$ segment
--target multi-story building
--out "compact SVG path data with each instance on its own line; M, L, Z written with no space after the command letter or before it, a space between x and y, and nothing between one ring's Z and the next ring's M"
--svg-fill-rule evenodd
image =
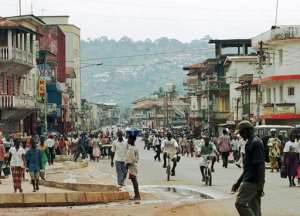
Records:
M47 129L51 131L58 131L65 134L67 127L71 126L70 125L69 114L69 96L65 89L67 89L66 82L66 74L65 51L65 36L58 25L43 25L39 30L39 34L38 38L39 46L38 65L40 72L39 80L40 79L46 80L46 97L40 98L39 102L47 107ZM46 109L42 109L41 116L41 120L45 114Z
M226 81L229 85L229 98L231 117L232 115L235 122L241 121L243 119L247 119L256 118L257 114L256 92L257 84L252 82L252 78L256 76L258 58L256 54L255 55L251 55L229 56L226 58L225 65L227 65L226 70ZM242 94L246 95L250 92L248 100L246 96L242 97ZM249 86L246 79L250 77L250 84Z
M251 39L236 39L232 40L211 40L208 42L215 45L215 58L208 59L201 63L183 68L189 71L188 74L189 77L187 81L191 83L189 86L191 101L191 106L190 121L191 117L201 122L203 128L208 128L211 135L215 135L218 131L218 125L227 123L229 120L233 120L233 114L230 110L230 87L226 80L227 80L226 69L229 63L226 60L228 56L243 55L248 55L248 49L251 45ZM232 50L236 47L236 51ZM227 50L230 53L226 53Z
M35 133L36 129L37 112L36 97L37 76L38 72L36 66L36 33L38 28L44 24L44 22L35 16L29 15L27 16L21 16L4 18L0 18L0 114L0 128L6 133L24 132L31 135Z
M66 55L67 77L68 91L71 95L70 102L70 108L72 112L70 114L73 124L78 120L78 115L81 109L81 85L80 62L80 29L74 25L69 23L69 16L42 16L40 17L47 25L58 25L64 34L65 36ZM79 125L76 126L79 127Z
M300 35L300 26L296 25L289 25L287 26L276 26L264 33L252 38L252 44L255 49L259 51L263 50L263 64L260 72L261 78L255 80L261 84L262 100L262 105L260 108L261 112L259 117L263 123L270 124L289 124L294 125L300 123L300 99L299 95L300 89L300 76L299 67L300 69L299 55L300 41L299 43Z

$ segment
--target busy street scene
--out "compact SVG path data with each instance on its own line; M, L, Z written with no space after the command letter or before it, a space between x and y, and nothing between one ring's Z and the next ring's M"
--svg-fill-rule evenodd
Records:
M299 16L300 2L296 0L243 1L151 0L87 0L0 0L0 216L209 216L300 216L300 20Z

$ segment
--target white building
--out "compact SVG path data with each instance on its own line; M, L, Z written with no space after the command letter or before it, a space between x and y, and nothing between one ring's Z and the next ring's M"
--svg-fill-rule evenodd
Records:
M262 115L261 117L266 124L300 124L300 99L299 95L300 89L300 63L299 59L300 51L300 26L290 25L292 26L279 26L257 36L252 39L252 46L259 51L259 44L262 40L263 44L264 54L266 57L262 71L262 77L261 81L262 85Z
M242 94L240 81L240 77L246 74L255 76L256 72L257 65L257 60L258 60L257 56L251 56L245 55L247 56L228 56L225 62L225 64L229 63L226 73L226 81L229 86L229 95L230 111L233 115L234 119L233 120L237 121L241 120L246 116L256 116L257 114L256 96L255 85L252 86L251 90L250 101L250 105L243 103L242 98ZM249 106L250 110L245 109L245 106Z

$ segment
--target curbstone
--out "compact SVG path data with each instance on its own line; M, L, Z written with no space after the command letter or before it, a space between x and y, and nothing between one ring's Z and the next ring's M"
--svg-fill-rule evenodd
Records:
M89 203L96 203L103 202L103 195L102 193L92 192L87 192L86 195L86 201Z
M5 193L7 194L0 194L0 202L1 206L3 204L9 203L8 204L12 203L19 204L23 204L24 202L24 198L23 194L9 194Z
M71 192L69 193L35 193L13 194L0 194L0 207L24 207L24 205L33 207L52 206L63 206L78 205L93 204L102 203L106 203L123 200L129 200L129 192L103 192L105 193L99 192Z
M50 204L53 203L67 203L67 194L65 193L47 193L45 197L46 197L45 202Z
M24 204L34 204L45 203L46 201L46 194L42 193L25 193L24 196Z

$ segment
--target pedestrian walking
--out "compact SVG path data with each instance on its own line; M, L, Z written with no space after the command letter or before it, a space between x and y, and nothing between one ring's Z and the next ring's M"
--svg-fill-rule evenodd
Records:
M41 160L40 175L41 179L45 180L45 174L46 166L48 162L48 158L49 152L47 145L46 146L44 137L41 137L40 142L39 149L41 153Z
M227 168L228 164L228 159L230 151L231 153L230 137L227 129L224 129L223 132L223 134L219 137L218 142L218 148L221 153L223 163L223 167L226 168Z
M54 137L51 135L49 135L47 141L46 139L45 143L48 148L49 154L49 165L53 165L53 164L55 157L55 144Z
M290 134L289 140L285 145L283 152L284 152L284 162L287 168L287 174L289 181L289 186L292 187L296 186L295 181L295 179L297 175L297 171L299 164L299 144L296 140L295 137L295 132L293 129Z
M137 149L135 145L136 137L138 133L138 131L134 130L129 130L131 131L127 131L128 139L128 148L125 161L126 167L128 169L129 179L131 180L134 190L134 195L135 193L133 200L139 200L141 199L139 191L139 187L137 177L138 172L138 168L137 164L139 160L139 154Z
M23 173L25 164L25 151L20 144L19 140L15 140L14 142L14 146L10 148L9 153L9 161L11 168L12 177L13 181L14 192L16 193L18 189L21 194L23 191L22 187Z
M240 156L239 153L239 140L236 134L234 134L232 139L231 142L231 146L233 154L234 161L235 163L238 162Z
M236 200L235 205L240 215L241 216L261 216L261 198L264 194L265 172L265 156L263 143L261 139L257 137L254 133L254 128L252 124L248 121L243 121L239 123L238 128L240 135L243 139L247 140L245 147L245 151L244 168L242 174L238 180L232 187L232 191L234 192L238 191L237 199Z
M280 139L276 137L276 129L271 129L271 136L268 141L269 155L269 159L271 168L271 172L275 171L273 170L279 171L280 165L281 164L280 162L281 144L281 143Z
M101 153L100 139L98 138L97 134L94 134L93 136L92 143L93 153L93 157L95 161L99 162L99 160Z
M5 160L6 151L5 150L4 144L1 138L1 134L0 137L0 179L2 175L2 170ZM1 179L0 182L1 184Z
M39 190L39 180L40 172L42 165L42 159L41 152L37 146L37 144L36 140L32 140L32 145L31 147L26 154L27 168L31 178L31 182L33 186L33 192L35 192Z
M128 146L125 140L124 140L122 131L118 131L117 134L118 139L113 142L111 152L112 150L111 157L111 167L115 166L113 165L115 164L117 176L117 181L118 185L122 187L123 186L125 185L124 182L126 178L127 172L125 165L125 161L127 153Z
M161 147L162 141L160 137L159 138L159 134L155 134L155 136L153 140L153 144L155 151L156 155L154 157L155 162L158 158L159 163L161 160Z

